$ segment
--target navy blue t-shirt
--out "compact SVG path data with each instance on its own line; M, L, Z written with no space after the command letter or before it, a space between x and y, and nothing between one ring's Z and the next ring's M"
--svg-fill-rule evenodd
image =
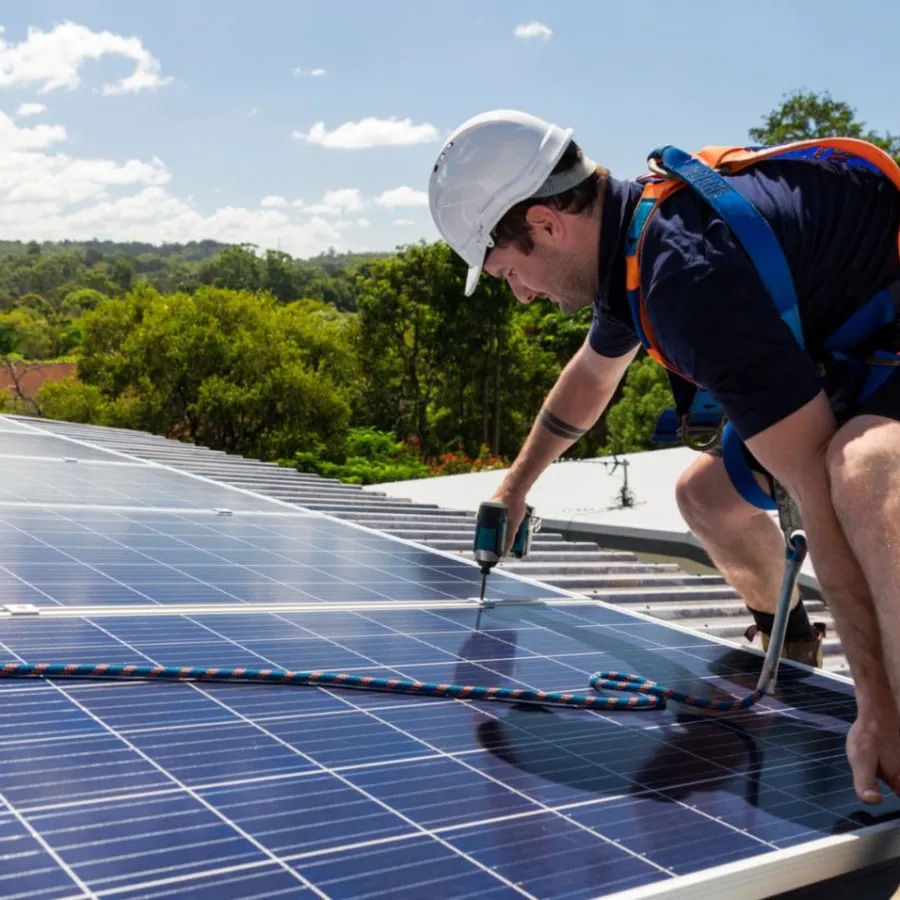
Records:
M640 273L649 319L663 353L681 372L711 392L741 437L746 440L800 408L819 392L823 385L810 356L817 357L828 334L852 312L880 290L899 280L898 230L900 226L900 193L888 179L873 171L820 160L761 161L757 165L728 179L768 220L783 249L794 280L808 353L802 350L776 310L751 262L724 221L688 186L662 203L646 227ZM601 288L595 303L589 341L596 353L618 357L638 344L625 291L624 256L625 231L642 188L637 183L611 179L601 226Z

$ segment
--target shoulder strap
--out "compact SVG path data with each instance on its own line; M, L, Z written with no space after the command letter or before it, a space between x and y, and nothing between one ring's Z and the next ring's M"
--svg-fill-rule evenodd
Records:
M662 171L687 183L722 217L738 239L753 263L782 318L791 330L801 347L805 346L792 275L780 244L769 224L752 204L736 190L707 162L670 145L654 151L650 158Z
M643 308L640 270L641 249L646 225L662 201L671 194L683 188L684 184L676 179L668 178L661 178L650 175L639 179L644 185L642 194L632 214L625 242L626 284L626 292L634 327L642 346L655 361L672 371L672 367L660 352L650 323Z
M900 167L888 153L870 142L861 139L840 137L826 137L797 141L763 148L745 147L709 146L700 150L696 155L710 166L725 174L733 173L764 159L834 159L847 165L868 168L879 172L889 179L900 191Z

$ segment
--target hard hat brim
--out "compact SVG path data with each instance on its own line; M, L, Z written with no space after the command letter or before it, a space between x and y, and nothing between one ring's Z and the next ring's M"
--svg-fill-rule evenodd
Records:
M469 267L465 284L464 296L468 297L472 295L476 289L483 267L483 261L482 263L475 265Z

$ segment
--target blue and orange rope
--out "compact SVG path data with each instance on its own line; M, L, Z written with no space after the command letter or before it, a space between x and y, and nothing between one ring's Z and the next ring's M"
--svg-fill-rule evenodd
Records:
M720 712L745 709L757 703L765 693L758 689L742 698L710 700L669 689L638 675L608 671L595 672L590 678L590 686L598 692L605 689L636 694L632 697L612 697L602 695L544 691L531 689L464 685L383 678L345 673L309 671L305 672L276 669L180 667L127 664L6 663L0 669L0 678L120 679L125 678L179 681L265 683L358 689L470 700L489 700L522 703L532 703L605 710L634 710L663 709L669 701Z

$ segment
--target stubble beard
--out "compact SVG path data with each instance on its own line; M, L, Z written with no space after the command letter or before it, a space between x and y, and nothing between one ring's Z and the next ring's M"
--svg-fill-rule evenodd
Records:
M560 311L569 315L576 313L584 307L594 302L598 289L596 267L580 258L578 253L545 247L538 251L541 255L540 261L544 270L546 289L539 294L557 306Z
M584 307L593 303L597 291L596 280L585 271L569 263L554 271L555 279L560 287L551 293L551 298L555 300L559 308L563 313L570 314L576 313Z

